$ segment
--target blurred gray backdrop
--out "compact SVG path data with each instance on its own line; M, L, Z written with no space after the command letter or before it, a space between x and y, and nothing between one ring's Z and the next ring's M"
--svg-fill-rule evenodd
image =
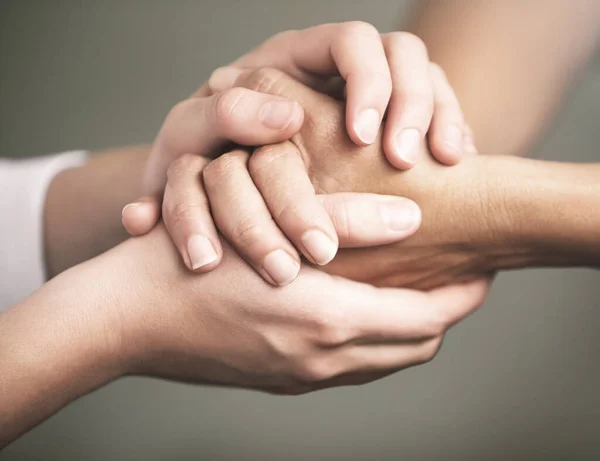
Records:
M500 275L487 306L450 332L439 356L432 363L363 387L332 390L301 397L276 397L250 392L187 386L147 379L125 379L80 400L0 453L1 460L259 460L515 460L600 460L600 273L586 270L533 270ZM95 1L0 1L0 155L24 156L77 148L91 149L151 141L170 107L196 89L214 68L227 63L276 32L330 21L367 20L383 31L395 29L407 15L411 3L398 0L315 0ZM553 129L538 151L540 157L578 161L599 160L600 66L596 60L572 94Z

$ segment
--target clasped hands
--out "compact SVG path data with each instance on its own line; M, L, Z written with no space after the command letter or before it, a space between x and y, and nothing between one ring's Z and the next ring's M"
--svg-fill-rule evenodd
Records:
M133 235L150 234L125 243L120 251L133 252L152 288L135 284L136 307L122 318L128 335L128 372L259 389L280 393L298 393L331 386L366 382L433 358L447 329L477 308L487 294L489 267L480 263L485 241L480 232L487 217L476 184L478 156L458 103L440 68L428 62L424 46L416 37L402 33L381 35L364 23L346 23L280 34L227 68L219 69L195 95L172 108L155 142L144 176L148 197L123 210L124 225ZM186 267L177 262L167 232ZM261 282L249 265L268 283ZM155 226L161 214L164 225Z

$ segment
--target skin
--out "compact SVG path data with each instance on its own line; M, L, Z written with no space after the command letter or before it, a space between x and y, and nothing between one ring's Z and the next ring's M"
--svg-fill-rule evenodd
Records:
M325 267L326 271L383 286L406 286L427 289L456 281L468 280L496 270L535 266L598 266L600 262L597 239L600 218L596 212L600 203L600 167L596 165L574 165L503 157L471 156L452 168L445 168L432 160L424 145L417 167L405 172L396 171L381 156L381 145L355 147L340 126L343 122L343 103L316 92L274 69L242 71L234 84L293 98L301 103L305 111L305 123L299 133L286 142L257 149L247 162L237 150L212 161L202 172L209 199L223 202L237 192L235 186L250 177L275 217L282 215L279 191L273 185L276 177L290 188L303 175L308 175L316 193L371 191L380 194L405 196L420 204L423 211L422 225L418 233L405 241L382 247L341 251L336 259ZM569 219L553 220L547 217L565 215ZM293 215L295 208L284 210Z
M21 303L0 314L0 448L75 399L122 376L135 374L194 383L225 385L281 394L297 394L334 386L362 384L430 360L435 355L448 328L474 311L484 300L489 285L486 281L440 289L429 293L397 289L381 289L351 281L304 266L294 284L279 289L264 282L230 247L224 246L224 260L217 270L199 277L185 268L165 229L159 226L146 236L130 240L96 258L63 272Z
M45 211L45 236L48 276L54 276L67 268L101 253L126 238L117 212L130 202L123 212L123 224L132 235L139 235L150 230L163 211L167 226L189 269L200 273L212 270L219 264L222 254L220 239L206 206L195 200L196 210L178 195L161 209L168 167L183 155L192 154L210 157L219 153L230 143L253 146L279 142L290 138L303 124L302 108L293 101L238 88L212 94L208 85L204 85L194 96L174 105L152 145L111 150L93 156L86 166L58 174L49 189ZM318 88L335 94L346 93L350 102L346 115L347 129L356 144L366 145L373 141L361 139L358 133L364 131L357 122L361 111L373 107L381 112L389 106L386 126L389 142L388 159L399 168L408 168L415 163L402 161L393 141L398 132L408 128L416 128L422 139L429 128L429 139L437 139L433 153L444 164L455 164L462 155L462 137L459 150L443 141L447 126L461 126L467 152L473 145L456 99L439 98L440 83L431 81L426 49L416 37L405 33L379 35L372 26L359 22L326 25L277 35L237 61L236 65L251 67L266 65L278 66ZM343 202L327 209L318 199L313 201L310 214L317 216L317 225L329 239L318 262L325 263L332 259L339 245L335 223L338 218L329 216L329 211L342 209L348 197L338 197ZM396 230L396 238L408 236L418 227L419 213L409 201L398 200L394 220L412 221L400 231ZM285 233L278 236L273 248L288 256L298 273L301 245L295 246ZM249 260L270 283L280 285L291 281L290 277L275 279L265 271L262 255L260 261L247 254ZM378 120L369 130L376 134L380 124ZM347 88L341 75L349 79ZM364 196L361 201L378 199ZM310 252L305 251L303 256L311 258ZM357 245L363 240L348 244Z
M477 147L485 155L525 155L547 127L579 72L594 53L600 39L600 3L593 0L539 0L517 1L491 0L430 0L417 2L419 8L407 29L421 38L427 46L430 58L443 68L459 100L466 119L476 135Z
M186 100L171 111L152 148L127 148L98 155L85 166L59 174L49 188L45 210L45 241L50 275L58 275L27 299L0 314L0 435L1 447L77 398L123 375L138 374L184 381L234 386L278 393L298 394L327 387L365 383L433 358L447 329L473 311L484 300L489 284L488 280L426 292L377 288L330 275L304 266L294 286L278 290L265 283L226 244L222 248L222 268L202 278L185 270L165 229L160 226L143 238L128 241L80 265L74 265L124 238L113 219L116 207L139 189L150 192L167 179L166 166L178 158L168 177L177 178L185 161L202 160L201 156L184 155L188 150L209 156L228 142L262 145L290 139L302 123L303 112L298 103L240 88ZM325 210L342 245L374 245L402 239L418 228L421 213L415 203L404 198L347 193L314 197L318 204ZM266 120L264 107L283 103L288 109L287 116ZM397 217L406 214L402 229L390 225L389 212L393 208ZM137 224L159 217L156 205L149 202L150 214L142 214ZM204 165L193 162L196 182ZM140 208L129 206L125 214L136 214Z
M132 235L141 235L149 230L161 215L187 267L196 272L210 271L218 265L221 257L220 239L212 217L218 213L217 223L219 230L267 282L280 286L290 283L298 272L302 255L316 265L325 265L334 258L340 244L338 236L340 217L332 216L316 195L306 175L302 186L292 191L279 181L282 196L289 202L294 201L297 214L272 218L258 193L237 195L252 201L252 206L230 206L231 200L210 205L206 195L196 186L194 177L181 173L191 167L185 159L182 166L175 160L189 154L208 157L215 153L206 148L206 139L212 138L212 130L200 128L202 111L194 109L205 97L220 97L220 114L248 113L250 106L241 90L231 85L240 68L249 68L270 64L299 79L317 91L346 99L345 126L353 145L368 146L376 139L380 115L366 138L360 122L364 110L388 111L384 131L384 155L395 168L408 169L415 165L419 151L419 142L424 139L427 129L433 156L441 163L449 165L457 163L464 153L476 152L468 127L465 125L459 103L445 77L438 67L428 61L426 48L416 36L402 32L381 35L370 25L359 22L324 25L300 31L289 31L275 36L228 67L217 70L192 98L177 105L166 119L161 132L171 133L164 139L157 139L152 149L145 181L154 198L140 200L123 212L123 223ZM386 209L384 220L392 224L397 235L409 236L417 229L420 213L408 201ZM163 171L170 163L168 187L163 196ZM358 242L346 242L345 246L357 246ZM356 231L345 229L348 235Z
M439 63L447 76L447 80L437 65L430 65L430 78L435 82L433 112L428 139L432 154L440 160L445 158L443 152L445 127L456 117L469 120L477 137L478 148L486 155L524 155L548 124L579 70L594 51L600 35L600 10L598 2L583 0L569 3L559 0L536 2L471 1L444 0L419 3L420 8L409 29L422 39L403 33L381 35L392 73L392 81L397 82L407 68L414 69L419 65L400 65L390 50L390 43L410 42L415 49L425 43L432 61ZM343 83L317 65L303 63L315 48L304 31L292 31L275 36L253 52L214 74L209 85L202 88L200 94L226 90L231 87L240 67L266 66L282 70L313 89L343 99ZM387 120L398 120L428 105L418 103L420 92L403 92L403 88L413 88L412 80L404 80L401 85L393 84ZM328 231L322 221L315 223L315 217L324 214L314 206L305 210L296 222L278 223L290 241L311 261L316 261L302 245L301 234L314 227ZM186 241L193 235L190 229L192 223L212 221L212 216L201 210L191 210L189 217L169 226L175 239ZM259 272L265 253L242 253L247 245L230 232L228 239ZM391 132L397 129L393 122L381 135L383 150L391 164L401 167L394 159ZM172 184L168 208L177 208L187 200L201 200L182 196L178 191L189 190L188 184ZM244 227L257 226L269 219L271 211L257 209ZM236 224L234 212L223 209L221 213L232 217L217 223L217 228L225 233ZM263 246L284 245L281 237L272 232L264 236ZM463 155L476 153L472 135L464 135L463 140ZM349 123L355 103L348 97L345 124L352 140L353 136ZM279 181L269 186L283 196L288 188L285 182ZM136 228L137 234L146 232L152 227L148 219L146 225ZM135 225L137 217L125 216L126 225ZM291 196L283 206L293 208L296 199ZM331 25L314 28L326 32ZM489 81L494 81L494 91L489 91ZM291 41L300 36L304 39L298 43ZM340 35L340 41L352 42ZM205 191L198 192L204 198Z
M124 310L106 308L124 305L118 302L106 303L106 296L97 296L98 273L120 275L125 279L141 268L156 276L146 290L152 295L156 280L166 280L163 285L181 288L174 295L186 296L180 283L189 276L180 266L175 279L168 277L162 278L147 267L142 259L160 248L160 239L168 240L160 227L150 235L134 242L140 247L132 248L133 242L127 242L106 254L62 274L20 305L0 314L0 339L3 364L7 364L0 375L2 419L0 447L75 398L125 373L144 373L171 377L174 373L171 360L163 370L164 360L148 351L152 347L124 347L124 343L145 345L152 344L142 339L154 338L151 331L146 334L125 334L126 330L140 332L139 324L145 324L145 317L135 322L124 321L128 313L133 320L140 305L133 303ZM530 123L509 124L510 117L496 117L499 114L547 116L547 105L534 103L518 107L519 111L509 110L524 97L513 98L515 91L524 81L517 82L506 73L497 78L496 92L485 91L486 85L473 85L473 78L489 81L489 72L497 72L499 65L486 67L474 58L482 55L479 46L489 51L493 44L495 51L512 51L503 54L487 52L488 56L507 56L506 68L533 69L529 64L539 46L546 44L553 53L541 52L538 56L543 58L557 55L552 39L558 40L565 33L567 24L570 38L575 39L588 28L591 15L584 15L586 26L580 21L561 21L566 17L561 14L557 15L559 27L544 27L545 34L535 34L539 39L537 48L528 46L531 41L517 39L531 37L527 22L539 20L543 23L543 15L533 8L527 10L531 14L515 28L515 15L493 13L487 20L481 21L491 9L481 7L493 2L470 2L479 6L467 14L459 7L462 2L444 1L446 8L444 15L431 14L431 10L423 15L424 21L419 24L432 55L448 69L451 81L466 104L466 113L476 128L480 145L484 146L486 152L521 153L534 137L542 122L537 122L535 116L524 119ZM597 254L590 250L598 224L593 220L594 209L598 209L597 196L594 185L598 183L598 167L589 166L542 164L512 164L504 171L507 181L501 209L514 211L505 215L514 219L504 220L499 229L513 229L504 234L509 242L527 243L534 250L515 252L521 266L538 260L548 265L548 250L552 247L551 264L597 264ZM49 264L58 268L57 272L77 262L78 256L72 255L64 260L60 250L69 235L79 235L82 250L94 252L123 237L121 231L112 232L117 228L114 214L107 211L108 218L95 227L82 226L83 220L78 219L86 209L93 209L100 214L129 199L129 192L120 196L113 185L131 182L133 168L123 177L118 176L119 169L105 161L107 169L102 171L114 174L109 197L112 201L98 200L97 194L90 194L90 201L76 201L62 216L62 223L57 220L56 206L72 193L65 180L56 179L53 185L55 197L48 205L46 214L47 228L55 229L47 239L47 246L56 261ZM542 100L554 101L589 48L590 41L565 40L569 45L567 52L561 53L556 65L546 67L543 72L536 72L534 84L523 94L528 97L532 90L543 89ZM488 29L478 31L479 40L473 42L467 33L460 35L460 46L444 47L443 24L452 24L459 30L468 31L468 24L491 24L495 17L498 31L507 25L518 44L507 45ZM433 336L438 339L445 326L460 318L460 313L453 319L444 316L453 297L446 291L440 291L438 301L444 305L429 321L422 319L422 325L431 327L420 332L421 337ZM308 368L301 367L288 375L292 383L314 383L335 373L334 369L320 365ZM152 216L159 216L153 201L136 223L152 222ZM418 363L432 356L435 340L412 358ZM195 357L205 364L206 352L184 350L182 363ZM329 330L317 328L318 332L329 331L329 342L339 343L340 338L349 338L348 333L333 332L329 323ZM548 216L554 216L558 206L561 215L574 215L578 218L549 223ZM136 362L142 358L152 365L147 368L131 366L132 356ZM116 327L109 321L115 312L120 312L118 326L132 326L132 329ZM486 122L493 119L496 125L499 120L506 122L496 137L492 123ZM263 293L257 303L280 294L279 290L272 293ZM552 4L551 10L556 13L559 1L544 3L544 10ZM543 207L538 207L538 200L524 200L523 189L529 193L526 197L539 198ZM459 303L463 309L476 299L461 299ZM82 181L79 193L83 195L90 181ZM527 173L520 178L512 171L518 167ZM555 203L542 200L550 192L554 195ZM325 289L336 289L338 293L345 293L346 287L332 286ZM578 185L565 195L565 183ZM198 313L195 296L197 292L193 290L193 312ZM157 350L164 350L165 344L159 336ZM97 242L100 235L104 243L93 249L92 242ZM183 326L189 325L190 314L186 312ZM424 313L423 306L417 306L413 314ZM31 380L31 368L41 380ZM176 257L171 247L171 261L176 266ZM148 302L150 306L157 306L155 297ZM526 12L523 5L519 4L519 14ZM131 266L135 258L139 258L140 264ZM113 269L122 267L128 270L124 273ZM469 68L477 68L477 73L468 73ZM457 49L462 53L459 57L453 54ZM217 271L204 277L216 277ZM538 174L538 168L543 168L544 175ZM253 273L246 268L248 279ZM447 67L444 57L453 65ZM521 131L515 130L515 126L525 128ZM169 308L169 320L174 312ZM85 291L86 297L76 296ZM488 102L497 94L493 104ZM141 278L140 288L146 286ZM104 287L111 286L111 278ZM117 282L115 293L120 293ZM561 34L552 33L560 28ZM79 286L75 293L72 286ZM581 58L571 60L572 55ZM446 191L437 191L443 196ZM186 303L175 303L180 307ZM270 52L277 52L275 46ZM267 62L259 65L273 65ZM225 247L226 256L230 250ZM505 226L512 222L515 226ZM490 128L484 131L481 126ZM312 279L310 290L314 287Z

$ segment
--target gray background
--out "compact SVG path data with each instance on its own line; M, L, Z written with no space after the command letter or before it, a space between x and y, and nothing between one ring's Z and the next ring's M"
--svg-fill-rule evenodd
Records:
M146 379L125 379L76 402L1 453L1 460L165 460L234 460L321 460L600 459L600 334L600 281L598 272L582 270L529 271L500 275L487 306L451 332L437 360L365 387L332 390L302 397L282 398L247 392L187 386ZM408 3L390 0L350 1L339 0L259 1L150 1L44 2L4 0L0 2L0 151L1 155L30 155L80 147L95 148L151 141L169 108L200 85L215 67L227 63L277 31L331 21L362 19L373 23L383 31L393 29L406 14ZM599 159L600 65L592 64L539 151L542 157L586 161Z

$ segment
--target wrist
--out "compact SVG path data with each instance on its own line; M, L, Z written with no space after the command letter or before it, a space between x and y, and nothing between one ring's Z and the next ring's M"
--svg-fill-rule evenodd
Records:
M119 329L108 315L104 305L107 301L102 295L105 285L89 278L79 266L55 278L21 303L0 314L0 447L6 444L74 400L106 384L122 375L126 369L119 353Z

